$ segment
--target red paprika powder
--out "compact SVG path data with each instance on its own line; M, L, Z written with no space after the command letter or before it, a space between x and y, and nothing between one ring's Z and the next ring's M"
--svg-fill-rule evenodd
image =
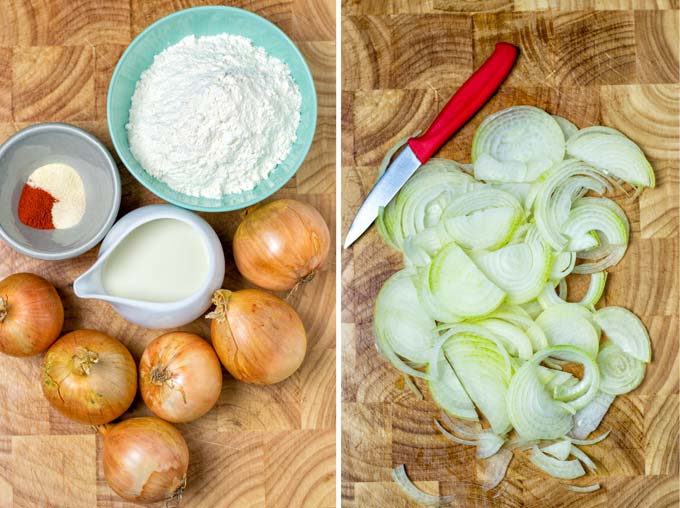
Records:
M41 189L25 184L20 197L18 207L18 215L21 222L27 226L38 229L55 229L52 217L52 207L57 200L49 193Z

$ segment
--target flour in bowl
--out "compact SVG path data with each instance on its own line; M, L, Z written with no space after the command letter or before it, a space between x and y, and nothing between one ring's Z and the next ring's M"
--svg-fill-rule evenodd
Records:
M132 154L147 172L176 191L193 196L218 198L226 194L250 190L267 177L270 173L288 154L296 138L296 132L300 119L301 95L287 65L244 37L227 34L201 37L188 36L155 56L153 63L140 77L133 96L127 128Z

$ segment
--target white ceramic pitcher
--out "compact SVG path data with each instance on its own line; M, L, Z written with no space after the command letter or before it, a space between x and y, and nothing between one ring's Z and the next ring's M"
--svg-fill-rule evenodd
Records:
M74 282L74 291L79 298L91 298L106 301L126 320L144 327L166 329L180 326L188 323L203 315L210 306L212 293L222 286L225 268L224 253L217 234L203 218L187 210L170 205L150 205L134 210L123 217L113 226L101 244L97 260L94 265ZM129 299L107 294L102 281L102 270L107 258L127 235L140 226L156 219L178 219L193 227L204 243L205 251L208 258L208 274L200 289L192 295L179 301L159 303Z

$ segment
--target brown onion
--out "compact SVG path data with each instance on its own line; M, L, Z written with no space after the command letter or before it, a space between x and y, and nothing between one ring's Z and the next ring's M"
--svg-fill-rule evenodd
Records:
M323 218L315 208L305 203L289 199L282 199L248 209L233 238L233 251L236 264L241 274L247 279L258 286L272 290L289 290L299 283L310 280L325 261L329 252L330 236L329 230Z
M93 330L77 330L63 336L47 351L42 366L42 383L43 393L52 406L69 418L82 423L93 425L105 424L119 417L129 408L135 397L137 385L137 375L135 361L126 347L119 341L101 332Z
M184 332L170 332L156 338L146 348L141 359L139 369L139 383L142 396L147 406L158 416L170 422L189 422L202 416L213 408L219 397L222 385L222 373L220 363L212 347L198 335Z
M211 324L211 336L213 345L223 365L235 378L248 383L268 385L279 382L290 376L299 368L306 354L306 336L303 324L295 310L283 300L273 295L257 289L247 289L238 291L219 290L212 296L216 309L207 316L213 320Z
M104 425L98 429L103 437L103 447L102 454L105 478L108 484L118 495L127 500L142 503L152 503L180 497L186 485L186 479L189 461L189 451L186 443L180 432L172 425L158 418L152 417L139 417L129 419L117 424Z
M36 355L46 350L58 337L61 332L64 320L64 314L62 302L55 288L47 281L41 277L30 273L17 273L6 278L0 282L0 351L11 356L23 357Z

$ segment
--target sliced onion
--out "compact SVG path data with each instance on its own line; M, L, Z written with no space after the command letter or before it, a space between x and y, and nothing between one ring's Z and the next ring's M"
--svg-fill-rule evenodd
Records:
M437 419L434 420L435 425L440 432L448 439L459 444L471 446L477 446L479 441L474 440L464 439L457 436L445 429Z
M534 299L540 294L549 275L552 258L551 251L540 241L534 241L510 245L491 252L485 252L473 255L473 260L486 276L497 286L507 293L507 302L513 304L522 304Z
M580 439L570 438L571 442L576 445L590 445L595 444L605 439L611 433L610 429L596 438L590 439Z
M409 269L405 269L394 274L386 281L381 290L376 301L374 325L374 330L378 341L389 344L392 350L403 358L415 363L427 362L430 357L430 351L437 339L434 320L430 318L420 303L414 282L415 272Z
M539 468L554 477L562 479L574 479L585 475L585 471L578 460L572 460L562 461L549 456L544 453L534 444L530 458L531 462Z
M622 307L607 307L597 311L594 315L594 320L601 328L608 339L634 358L642 362L649 363L651 360L651 345L649 335L645 326L637 316L628 310Z
M429 273L429 284L433 297L442 302L446 302L446 306L453 313L460 316L472 317L486 314L497 308L505 297L505 293L488 279L458 245L452 242L439 252L432 262Z
M443 214L443 219L447 230L456 242L465 248L484 249L495 249L507 243L523 217L524 213L521 205L514 196L501 190L488 187L482 187L476 190L460 195L449 204Z
M578 131L578 127L574 123L567 119L561 116L557 115L551 115L552 117L557 123L560 127L563 133L565 140L567 140L574 134Z
M624 181L637 187L630 200L637 198L643 185L654 185L653 171L638 147L619 132L604 126L580 130L568 120L525 105L504 110L485 119L475 134L471 166L436 158L424 165L380 213L377 225L386 242L403 251L406 270L388 281L376 307L376 344L384 356L406 375L407 384L414 386L409 376L425 378L433 400L449 415L478 425L478 412L491 424L491 430L468 431L454 422L440 429L459 443L477 446L478 456L498 464L485 488L501 481L515 447L535 447L531 459L548 472L567 479L585 474L581 462L594 471L595 463L575 445L599 443L607 434L585 439L597 428L615 396L639 385L652 354L649 336L641 321L623 308L597 309L606 285L607 269L622 260L631 237L629 218L616 202L601 196L615 188L625 193ZM578 303L567 302L567 276L572 273L591 275L588 290ZM583 367L579 377L571 374L573 362ZM505 435L513 429L518 436L505 444ZM604 147L600 154L593 147L599 142ZM608 340L600 345L602 330Z
M444 350L447 358L469 396L489 422L495 433L504 434L510 430L510 423L505 405L505 396L511 376L506 358L502 353L503 348L490 340L469 334L460 334L445 343Z
M573 438L580 439L584 439L599 426L601 422L615 398L615 396L599 392L590 403L578 411L574 416L574 426L570 434Z
M624 394L633 390L639 386L644 378L646 367L644 363L625 352L612 342L606 342L601 348L597 357L597 361L601 374L600 390L605 393L616 395Z
M482 488L485 492L496 487L504 478L510 463L513 457L513 454L511 450L505 448L500 450L500 451L488 459L484 461L485 468L483 472L482 484Z
M541 448L542 452L551 455L557 459L563 461L567 460L567 459L571 453L572 445L570 439L565 439L556 442L552 444Z
M567 151L571 156L584 161L600 169L603 173L613 175L633 185L645 187L655 187L654 171L641 149L632 141L619 132L615 134L608 131L604 131L600 128L584 128L571 136L567 144Z
M393 470L391 475L396 484L397 484L408 497L421 504L428 506L438 506L450 504L454 500L453 496L437 496L424 492L414 485L407 475L403 464Z
M591 484L593 485L585 486L579 486L569 485L565 486L566 489L574 492L581 493L589 493L594 492L600 489L600 485L598 484Z
M572 445L571 448L570 453L584 464L591 472L595 472L597 468L595 464L590 457L581 450L576 446Z
M445 358L443 352L440 352L438 363L439 363L438 373L437 378L431 375L428 381L428 388L433 399L440 407L450 414L464 420L473 421L478 421L478 416L473 403L470 399L457 376Z
M543 110L532 106L516 106L499 111L485 118L478 128L473 139L472 150L472 161L476 161L483 152L500 161L520 161L527 162L532 159L540 159L544 158L557 163L563 159L565 151L565 142L563 133L557 122Z
M537 363L530 360L517 370L510 383L506 400L507 407L510 420L519 437L524 440L545 439L556 439L566 434L572 428L572 416L565 408L552 398L550 392L540 381L537 374Z
M505 442L504 438L492 432L485 431L480 434L477 445L476 457L480 459L486 459L496 454L501 448Z
M597 355L600 336L599 329L593 325L590 312L582 306L574 303L564 303L548 306L536 320L536 324L543 330L550 345L570 345L578 347L584 350L594 359Z

